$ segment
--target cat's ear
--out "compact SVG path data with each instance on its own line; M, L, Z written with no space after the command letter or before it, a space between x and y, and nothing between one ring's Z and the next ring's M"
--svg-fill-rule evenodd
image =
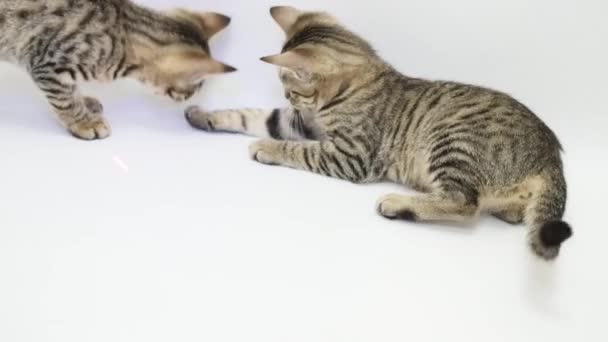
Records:
M304 81L310 80L313 72L313 68L314 64L312 52L306 49L296 49L277 55L269 56L261 58L261 61L291 70L298 76L298 78Z
M236 71L238 69L220 62L213 59L203 52L195 51L184 51L178 53L168 54L160 58L156 63L161 72L167 75L186 80L194 83L203 80L206 76L210 75L227 73Z
M293 7L289 6L277 6L270 9L270 14L282 29L286 32L295 24L300 16L303 12Z
M228 26L231 22L231 18L222 14L217 13L213 12L206 12L204 13L197 13L196 16L198 20L204 31L208 36L210 38Z

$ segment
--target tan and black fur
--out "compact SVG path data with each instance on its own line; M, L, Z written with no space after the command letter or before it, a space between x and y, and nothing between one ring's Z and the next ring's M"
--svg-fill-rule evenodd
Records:
M96 99L79 94L77 82L90 80L109 81L125 77L132 77L152 86L177 101L185 100L194 94L202 85L203 79L208 75L232 71L235 69L212 59L208 44L208 39L227 26L230 21L228 17L214 13L197 13L181 10L165 14L147 9L126 0L1 0L0 5L0 60L12 62L25 68L46 96L62 124L76 137L89 140L108 137L111 128L102 116L102 106Z
M261 163L287 166L360 183L377 182L387 180L411 186L423 193L417 196L390 194L378 200L378 212L387 218L420 221L469 221L486 211L505 221L515 224L525 222L529 228L529 243L536 254L548 260L558 256L561 243L571 236L571 229L562 219L566 201L566 187L560 154L560 144L552 131L526 107L506 94L480 87L450 82L436 82L408 77L395 70L378 56L368 43L342 26L328 14L303 12L290 7L275 7L270 12L288 36L281 54L262 59L280 67L280 76L292 108L271 110L238 110L206 112L194 106L186 111L187 120L195 127L210 131L242 132L266 138L250 146L251 157Z

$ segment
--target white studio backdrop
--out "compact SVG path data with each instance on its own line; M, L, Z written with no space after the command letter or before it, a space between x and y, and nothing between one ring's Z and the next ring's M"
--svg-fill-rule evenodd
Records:
M536 260L526 248L524 227L512 227L485 216L471 229L384 221L373 212L376 199L389 192L409 190L389 184L360 186L300 172L255 164L247 159L248 138L231 135L211 135L191 129L182 117L185 106L173 104L131 81L85 86L85 92L102 100L114 134L107 140L89 143L75 140L55 122L45 101L25 73L7 64L0 65L0 342L169 341L360 342L377 341L608 341L605 329L607 300L605 204L608 137L603 133L608 125L607 89L608 62L608 3L600 0L565 1L529 0L492 1L466 0L287 1L283 3L253 0L138 0L142 4L161 9L180 7L221 12L232 17L232 25L211 42L215 57L240 69L237 73L216 78L191 102L212 109L248 106L274 107L285 104L275 68L258 61L260 57L280 51L283 35L267 12L273 4L331 11L347 26L370 41L387 61L411 76L459 81L492 87L512 94L534 110L559 136L566 150L564 157L569 188L567 219L576 231L573 239L565 243L562 255L554 265Z

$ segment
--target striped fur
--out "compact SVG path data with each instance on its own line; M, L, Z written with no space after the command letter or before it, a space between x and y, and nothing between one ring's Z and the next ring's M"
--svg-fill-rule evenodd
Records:
M525 222L529 228L529 243L535 253L546 260L557 257L561 245L571 234L571 228L561 220L565 209L566 189L558 140L552 131L526 107L506 94L480 87L451 82L428 81L403 75L384 62L364 40L344 28L327 14L301 12L289 6L271 9L272 15L286 33L287 39L281 54L262 59L280 67L280 75L292 108L276 110L233 110L208 113L196 107L188 109L186 117L193 126L210 131L240 132L266 138L250 146L251 157L262 163L287 166L360 183L378 182L387 180L411 186L423 193L416 196L393 194L381 198L377 205L379 213L387 218L417 221L470 221L484 211L513 224Z
M152 86L162 93L178 101L191 97L202 85L204 75L235 70L211 59L208 43L210 37L229 24L229 18L215 13L194 13L182 10L166 14L156 12L136 5L127 0L2 0L0 4L0 60L12 62L25 68L45 95L60 121L76 137L89 140L108 137L111 129L102 115L103 108L96 99L79 94L77 83L81 81L111 81L125 77L132 77Z

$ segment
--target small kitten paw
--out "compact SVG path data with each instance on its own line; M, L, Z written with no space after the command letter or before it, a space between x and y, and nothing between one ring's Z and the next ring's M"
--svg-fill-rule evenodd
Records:
M200 107L196 106L191 106L185 110L185 117L187 121L192 127L209 132L216 131L216 127L213 121L213 117L210 113L203 111Z
M72 124L67 128L74 137L85 140L91 140L102 139L106 138L110 136L111 132L110 126L104 118L100 116L92 116L80 122Z
M376 207L379 214L386 218L391 219L397 219L409 221L416 221L417 219L416 215L413 210L408 209L404 207L404 195L391 194L382 197L377 203Z
M92 114L97 115L101 115L103 112L103 106L100 101L92 97L84 97L84 103L87 108Z
M277 142L273 140L269 139L259 140L260 141L255 142L249 146L249 152L251 159L260 163L270 165L277 165L276 161L275 154Z

